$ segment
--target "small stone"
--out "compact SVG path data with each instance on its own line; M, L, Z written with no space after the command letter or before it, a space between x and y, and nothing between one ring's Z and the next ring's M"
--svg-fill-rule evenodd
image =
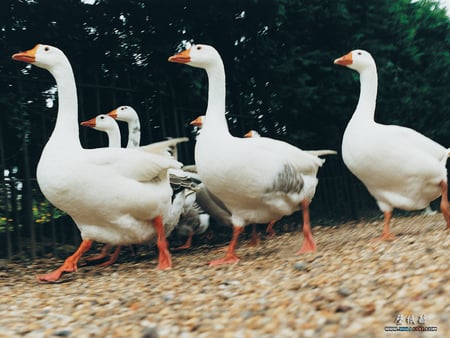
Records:
M300 261L301 262L297 262L294 264L294 268L297 270L301 271L305 271L307 266L304 262Z
M163 295L163 300L164 302L168 302L174 299L174 295L173 292L169 292Z
M351 293L351 291L346 287L340 287L338 290L338 294L340 294L342 296L346 297L350 295Z
M53 336L64 337L69 337L71 334L72 333L71 330L65 329L62 330L54 331Z
M369 316L373 314L375 312L376 308L376 307L374 303L369 303L371 304L367 304L364 308L363 311L363 315L365 316Z
M156 326L148 326L143 328L142 337L143 338L158 338L158 331Z
M341 305L338 305L335 311L336 312L347 312L351 310L352 308L352 306L343 304L339 304Z

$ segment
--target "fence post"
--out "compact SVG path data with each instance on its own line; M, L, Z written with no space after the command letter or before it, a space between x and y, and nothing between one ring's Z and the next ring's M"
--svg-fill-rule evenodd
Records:
M24 223L28 225L30 230L31 244L31 254L33 258L36 258L36 234L35 225L33 221L32 210L32 195L31 182L30 165L30 161L28 147L28 140L30 132L29 127L27 125L24 131L22 146L24 178L23 182L24 194L24 202L23 206L25 221ZM22 81L18 76L17 81L17 86L20 97L23 97L23 90ZM20 102L21 108L22 111L26 111L23 102Z
M6 219L6 237L7 255L8 259L12 259L12 246L11 233L9 224L10 214L8 199L8 189L7 185L5 181L5 169L6 171L5 156L3 138L3 133L1 125L0 127L0 153L1 161L0 170L2 170L1 176L2 178L1 186L2 192L2 204L4 205L5 211L4 209L5 214L3 215Z

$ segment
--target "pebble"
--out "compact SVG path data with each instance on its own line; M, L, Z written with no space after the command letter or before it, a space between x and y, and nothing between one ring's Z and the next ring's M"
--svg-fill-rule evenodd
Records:
M72 333L71 330L58 330L53 333L53 336L62 337L69 337L71 334Z
M351 291L346 287L341 287L338 289L338 293L342 296L346 297L350 295L351 295Z
M399 236L394 242L369 242L382 232L382 221L343 224L337 227L322 226L313 229L318 251L298 258L295 254L298 249L299 232L281 233L271 239L262 239L258 247L249 249L245 240L240 241L237 252L241 259L239 263L227 266L210 267L205 263L223 254L205 246L182 253L174 253L172 270L159 271L155 269L157 257L153 250L146 251L138 258L121 255L115 265L104 269L79 267L79 272L63 277L63 282L55 284L36 283L35 275L58 267L62 260L48 258L22 263L2 263L0 282L0 337L108 337L155 338L178 337L186 338L233 337L253 338L327 337L385 337L384 327L395 325L396 314L417 316L424 314L427 326L437 326L437 334L427 333L427 337L437 337L450 331L449 315L450 271L448 264L449 233L444 231L442 214L431 216L395 217L392 229Z
M302 271L306 270L307 265L303 262L297 262L294 264L294 268L297 270Z
M142 335L142 338L158 338L158 331L156 325L154 326L150 326L144 327Z

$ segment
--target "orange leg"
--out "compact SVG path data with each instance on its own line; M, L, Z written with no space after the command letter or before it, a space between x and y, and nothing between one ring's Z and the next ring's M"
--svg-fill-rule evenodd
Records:
M445 181L441 181L440 185L441 187L441 201L440 205L441 211L447 224L447 225L446 229L450 229L450 214L448 196L448 183Z
M191 248L192 243L193 233L190 233L185 243L185 244L182 245L174 249L172 249L177 251L179 250L183 250Z
M249 246L254 247L258 245L259 243L259 237L256 230L256 224L252 224L252 229L251 238L249 244Z
M276 234L274 230L273 231L273 227L276 222L276 221L272 220L274 221L271 221L268 225L266 229L267 238L273 238L275 235Z
M87 261L93 261L100 260L105 258L110 254L110 250L111 250L113 246L110 244L105 244L101 250L100 253L93 255L90 256L85 259Z
M157 246L159 251L158 264L157 269L163 270L166 269L171 269L172 265L171 255L168 248L168 244L167 240L165 236L164 226L162 216L157 216L153 221L155 229L157 233Z
M314 252L316 251L316 244L315 244L311 230L310 218L309 211L309 206L310 202L306 200L305 200L301 202L303 217L303 232L304 240L302 246L299 251L297 251L296 255L300 254Z
M218 265L234 263L239 261L239 257L236 255L235 251L238 240L239 235L243 232L244 228L245 227L240 227L234 226L233 229L233 235L226 254L223 258L216 260L210 262L209 265L212 266L216 266Z
M106 267L111 265L114 264L117 260L121 250L121 247L122 246L118 245L113 253L108 260L98 265L98 266L102 267Z
M384 225L382 235L377 239L380 240L387 241L391 241L396 239L395 235L390 232L390 223L392 216L392 211L388 211L384 212Z
M78 248L75 253L66 259L62 266L50 273L45 275L41 275L37 277L39 281L46 282L54 282L58 280L64 272L73 272L77 271L77 264L79 260L84 253L89 250L92 244L93 240L83 240Z

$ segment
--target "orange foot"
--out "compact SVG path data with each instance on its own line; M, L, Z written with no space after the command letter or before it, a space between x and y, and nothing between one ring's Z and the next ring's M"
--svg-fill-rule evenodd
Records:
M109 255L109 259L99 264L97 264L97 266L102 267L106 267L114 264L117 260L119 256L121 250L121 246L117 246L114 252L110 257L109 252L112 246L108 245L105 245L101 252L101 253L88 257L87 260L89 262L95 262L102 259L107 258Z
M162 250L160 250L159 257L159 262L157 268L158 270L162 270L171 269L172 265L172 262L170 252L166 249Z
M267 229L266 236L269 239L273 239L271 238L275 237L276 234L274 230L272 229L268 230Z
M101 250L100 253L93 255L88 256L85 260L87 262L96 262L94 261L102 260L109 257L110 253L111 250L113 246L109 244L105 244ZM116 253L118 249L120 253L120 247L116 248L114 255Z
M273 231L273 226L275 223L275 221L271 221L268 225L266 229L266 237L270 239L274 237L276 234L274 230Z
M253 223L252 228L251 239L249 243L250 248L251 247L255 247L258 246L259 242L260 242L258 233L257 233L256 229L256 225L254 224Z
M389 232L383 232L381 236L377 238L373 239L376 241L392 241L396 239L396 236L393 234Z
M447 224L447 227L445 228L446 230L450 229L450 212L446 213L444 213L444 218Z
M259 236L252 236L249 242L248 246L251 247L255 247L259 245L260 241Z
M112 265L117 261L118 255L112 255L108 260L97 265L99 267L107 267Z
M238 262L240 260L238 256L234 254L228 253L222 258L217 260L214 260L209 263L209 266L216 266L226 264L230 264Z
M185 243L185 244L182 245L172 250L178 251L181 250L186 250L191 248L192 244L192 240L193 234L190 234L187 239Z
M37 276L38 281L43 282L50 282L50 283L58 281L64 272L65 273L76 272L77 270L77 266L76 264L68 263L65 262L61 267L48 274L42 275Z
M171 249L174 251L186 250L191 248L191 245L186 243L178 247Z
M84 260L88 262L92 262L100 260L107 258L109 254L98 253L98 254L91 255L85 258Z
M302 246L299 251L297 251L296 255L307 253L315 252L316 250L316 245L313 239L309 237L305 237L303 242Z
M215 249L211 251L211 253L216 254L220 253L227 252L228 248L225 246L221 247Z

